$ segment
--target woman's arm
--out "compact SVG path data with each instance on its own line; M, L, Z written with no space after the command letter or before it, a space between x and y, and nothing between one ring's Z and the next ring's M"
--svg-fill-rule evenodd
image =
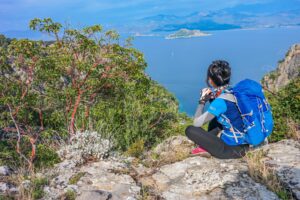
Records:
M204 107L204 103L203 105L202 103L198 105L194 118L193 126L194 125L196 127L200 127L204 125L206 123L212 120L215 116L212 114L208 112L204 112L203 114Z

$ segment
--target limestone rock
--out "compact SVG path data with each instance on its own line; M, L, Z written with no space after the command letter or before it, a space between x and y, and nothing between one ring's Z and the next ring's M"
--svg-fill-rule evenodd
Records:
M112 194L109 192L104 191L100 190L92 190L88 191L84 191L81 196L78 197L77 200L86 200L88 199L93 200L91 199L96 200L108 200L112 199Z
M262 84L272 91L278 91L278 90L286 85L292 80L300 76L300 44L295 44L297 45L293 45L286 55L286 57L281 61L280 62L276 70L265 76L262 81Z
M7 176L11 174L11 169L10 171L9 167L5 166L0 166L0 176Z
M182 160L188 157L192 149L195 145L195 144L186 137L184 136L172 136L161 143L151 151L149 153L147 156L148 157L148 161L152 159L152 161L156 160L157 161L166 164L171 163Z
M136 183L130 175L126 174L128 171L128 166L123 162L118 161L114 159L108 159L104 160L69 169L66 168L65 170L61 169L58 171L59 173L55 178L50 181L50 186L45 187L44 190L46 193L45 199L57 199L65 193L66 191L71 190L77 193L77 199L131 199L137 199L141 189ZM69 184L70 177L81 172L84 172L82 177L73 185Z
M287 189L292 191L293 195L298 199L300 199L300 142L293 140L284 140L282 141L265 146L264 149L267 153L265 163L269 166L273 168L278 176L279 180L285 185Z
M13 184L0 181L0 198L2 194L3 195L8 195L12 196L17 194L19 192L18 188L13 185Z
M266 189L266 187L253 181L247 174L247 165L241 160L225 160L211 159L200 157L192 157L185 160L161 167L158 172L152 175L152 179L154 180L154 186L161 196L168 200L185 199L278 199L274 193Z

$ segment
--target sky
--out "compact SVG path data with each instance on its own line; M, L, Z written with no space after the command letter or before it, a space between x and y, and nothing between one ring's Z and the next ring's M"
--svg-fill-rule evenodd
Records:
M140 20L146 17L162 14L175 15L184 15L193 12L205 12L234 6L243 3L255 3L269 0L266 0L191 0L0 0L0 32L4 33L10 31L23 31L28 30L28 24L30 20L36 17L40 18L49 17L56 21L63 23L71 24L75 26L83 26L95 24L101 24L108 28L114 28L120 31L128 30L128 28L133 27Z

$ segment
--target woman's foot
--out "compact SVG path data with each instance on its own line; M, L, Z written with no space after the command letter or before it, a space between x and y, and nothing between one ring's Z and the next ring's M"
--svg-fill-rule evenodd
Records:
M192 156L199 156L197 155L205 157L210 157L211 155L204 149L198 146L198 147L192 150L191 153Z
M199 155L198 154L207 152L207 151L199 146L198 147L192 150L191 154L195 155Z

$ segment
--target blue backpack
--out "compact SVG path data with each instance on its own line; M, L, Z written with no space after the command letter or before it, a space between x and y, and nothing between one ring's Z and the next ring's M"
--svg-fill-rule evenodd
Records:
M271 108L264 95L263 90L261 85L255 81L249 79L245 79L237 84L228 91L234 95L237 106L241 114L244 126L244 141L251 145L256 146L262 143L271 133L273 129L273 120L272 115Z

